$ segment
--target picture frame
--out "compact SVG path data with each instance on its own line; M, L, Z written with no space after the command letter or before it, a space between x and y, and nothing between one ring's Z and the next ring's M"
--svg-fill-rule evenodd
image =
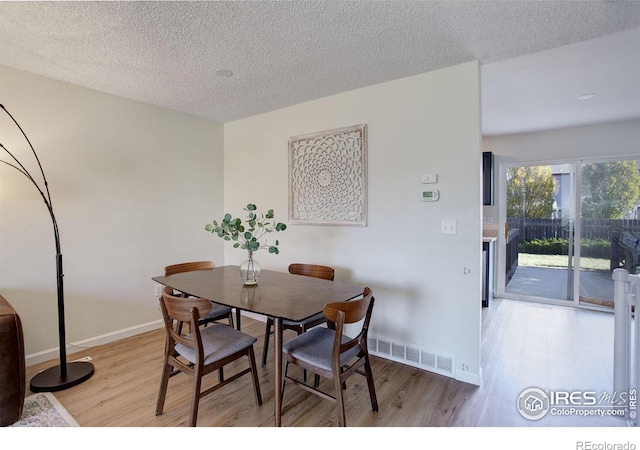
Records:
M351 126L293 137L289 139L289 223L294 224L367 226L367 151L366 124L360 124Z

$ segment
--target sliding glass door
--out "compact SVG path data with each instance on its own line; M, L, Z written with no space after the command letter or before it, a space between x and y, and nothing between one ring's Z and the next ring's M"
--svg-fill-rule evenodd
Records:
M640 179L637 160L618 160L598 162L582 162L580 166L580 209L581 213L580 228L581 240L580 253L578 302L583 306L595 306L613 309L613 283L611 275L612 270L619 267L625 268L631 273L636 273L640 248L640 230L638 218Z
M506 191L502 197L506 203L505 262L505 296L557 304L606 309L613 307L613 284L611 273L615 268L622 267L633 273L640 272L640 212L639 207L640 177L638 160L600 160L570 162L565 164L533 165L513 165L505 167Z
M506 285L505 292L514 296L569 302L573 301L575 215L574 200L575 173L574 166L570 164L561 165L525 165L509 167L506 173L507 250Z

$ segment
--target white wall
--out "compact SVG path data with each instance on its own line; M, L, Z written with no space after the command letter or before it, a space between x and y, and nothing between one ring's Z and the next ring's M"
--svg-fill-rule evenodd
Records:
M368 227L292 225L279 235L281 254L272 255L262 251L255 255L264 268L285 271L291 261L326 264L337 268L336 279L370 285L376 300L371 334L439 353L453 354L455 361L455 377L476 383L480 381L481 243L481 197L480 193L481 147L479 66L473 62L345 93L225 124L224 131L225 177L225 211L239 216L247 203L256 203L259 209L274 209L279 220L286 221L288 212L288 139L293 136L365 123L368 135ZM428 185L441 191L441 200L435 203L420 202L422 173L438 173L438 185ZM247 256L228 245L225 249L225 263L238 265ZM457 236L439 234L441 219L457 219ZM465 266L471 274L464 275Z
M595 158L637 155L640 151L640 120L607 123L537 132L498 136L483 137L483 150L492 151L498 156L507 157L515 161L561 161L573 158Z
M64 268L67 343L72 343L107 334L135 334L147 324L160 319L152 276L162 274L164 265L195 259L212 259L222 264L223 244L204 231L204 226L223 205L223 130L222 125L0 66L0 101L19 122L37 151L49 182L54 207L60 230ZM58 355L46 351L58 347L55 253L52 224L41 198L27 179L6 165L0 164L0 293L11 302L21 316L24 327L26 354L45 352L44 359ZM24 140L7 115L0 111L0 142L17 156L37 179L39 172Z

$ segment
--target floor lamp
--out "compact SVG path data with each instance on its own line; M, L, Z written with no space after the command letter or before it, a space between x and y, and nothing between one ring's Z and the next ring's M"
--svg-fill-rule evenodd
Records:
M19 129L29 145L38 164L44 185L45 191L43 191L38 183L20 161L7 149L0 142L0 147L10 156L13 162L4 161L0 159L1 162L15 169L24 175L36 188L40 194L51 216L54 232L56 252L57 286L59 338L60 364L40 372L31 379L30 388L32 392L51 392L66 389L79 384L90 378L94 372L94 368L91 363L83 361L67 362L66 348L64 307L63 272L62 257L58 227L53 209L47 181L41 164L35 150L22 128L1 103L0 108L8 115Z

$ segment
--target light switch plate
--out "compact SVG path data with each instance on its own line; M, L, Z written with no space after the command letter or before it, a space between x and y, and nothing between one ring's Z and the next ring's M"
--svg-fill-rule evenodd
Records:
M438 175L436 174L423 174L421 179L423 184L426 184L437 183L438 179Z

